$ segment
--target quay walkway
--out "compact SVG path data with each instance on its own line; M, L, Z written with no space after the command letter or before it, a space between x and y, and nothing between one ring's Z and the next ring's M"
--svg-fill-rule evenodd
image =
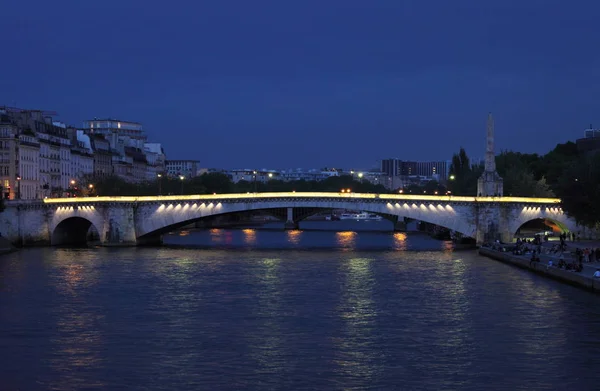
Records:
M489 247L480 247L479 254L490 258L522 268L530 270L538 274L572 285L588 290L600 293L600 278L592 278L596 268L600 268L600 262L583 263L583 268L582 272L577 272L561 269L555 266L549 267L547 262L552 258L554 266L558 263L561 254L548 254L549 247L545 246L540 256L541 262L530 262L532 254L514 255L511 250L513 245L509 244L506 247L507 251L496 250ZM566 252L562 255L567 262L573 258L569 252ZM585 248L591 245L586 246L586 242L575 242Z

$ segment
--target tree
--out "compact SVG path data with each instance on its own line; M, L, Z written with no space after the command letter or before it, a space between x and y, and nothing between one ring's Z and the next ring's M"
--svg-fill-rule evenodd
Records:
M600 204L597 199L600 199L600 152L596 152L591 154L585 154L580 156L569 164L563 167L563 172L559 177L555 185L555 189L562 202L562 207L566 213L574 218L580 223L589 227L597 228L600 224Z
M449 179L448 188L453 195L475 195L477 190L477 178L482 174L483 169L478 166L473 167L470 162L465 150L461 146L459 153L453 155L451 165L449 171L450 176Z
M571 142L568 142L564 144L558 144L554 149L543 156L536 162L533 163L531 167L536 179L546 178L548 185L552 188L557 185L566 167L574 163L580 156L575 143Z
M504 151L499 155L495 157L496 167L499 174L503 179L503 190L505 196L538 197L553 197L554 195L548 186L544 177L536 180L531 167L539 161L539 156L535 154L523 154L518 152Z

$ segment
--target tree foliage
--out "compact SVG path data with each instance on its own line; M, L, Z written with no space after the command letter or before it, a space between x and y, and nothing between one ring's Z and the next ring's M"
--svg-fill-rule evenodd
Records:
M554 194L546 182L545 177L536 179L532 168L537 165L540 158L537 154L525 154L509 151L505 151L496 157L496 168L499 174L503 179L503 191L505 196L536 197L553 197Z
M267 192L283 192L296 191L300 192L317 191L337 192L350 190L354 192L373 193L384 193L389 192L383 185L357 180L350 175L331 177L321 181L308 181L302 180L285 182L280 180L271 180L266 183L258 181L240 181L234 184L227 175L220 173L206 173L201 176L182 180L178 178L164 177L152 181L141 183L130 183L116 176L100 178L87 178L82 181L82 188L86 189L86 183L93 184L94 195L112 196L127 195L137 196L150 195L213 194ZM84 191L77 196L84 196L89 195Z
M600 152L588 154L582 154L574 159L570 159L563 168L563 172L557 179L555 186L557 194L561 199L563 209L570 215L582 224L591 227L598 227L600 220L600 176Z
M477 181L483 170L479 165L473 166L465 150L461 146L459 153L453 155L451 165L449 171L449 178L448 187L453 195L475 195L477 190Z

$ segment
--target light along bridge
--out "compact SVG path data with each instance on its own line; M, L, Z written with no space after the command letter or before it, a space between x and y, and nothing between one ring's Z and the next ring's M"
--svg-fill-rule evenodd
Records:
M306 192L166 196L64 198L46 199L42 201L6 201L6 211L0 213L0 233L14 243L26 245L57 245L85 243L88 232L92 226L98 234L100 243L104 245L124 245L159 244L163 234L212 216L260 210L284 217L286 229L296 229L300 220L325 209L337 209L360 210L374 213L394 222L396 229L400 230L405 217L438 225L476 239L478 243L495 239L510 241L521 226L534 219L546 219L552 221L563 231L573 231L580 230L573 219L562 212L559 199L548 198L491 197L433 196L419 195Z

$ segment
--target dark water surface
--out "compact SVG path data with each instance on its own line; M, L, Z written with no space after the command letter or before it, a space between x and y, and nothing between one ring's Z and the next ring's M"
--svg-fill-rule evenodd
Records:
M287 232L247 230L211 230L170 236L168 243L216 244L219 249L137 248L111 249L29 249L0 258L0 391L9 390L498 390L595 390L600 388L600 297L479 256L472 251L451 252L447 244L416 235L369 232Z

